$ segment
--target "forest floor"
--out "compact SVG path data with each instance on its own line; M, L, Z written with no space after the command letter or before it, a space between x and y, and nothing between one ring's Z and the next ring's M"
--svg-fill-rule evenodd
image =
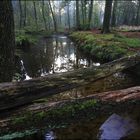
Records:
M119 33L122 35L126 36L124 37L135 38L139 38L140 40L140 31L117 31ZM94 29L90 31L93 32L95 34L101 34L101 30L97 29ZM115 31L115 32L116 32L116 31Z

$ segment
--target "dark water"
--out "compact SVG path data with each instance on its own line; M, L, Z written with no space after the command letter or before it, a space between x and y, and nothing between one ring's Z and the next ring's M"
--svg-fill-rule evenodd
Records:
M17 63L17 71L15 75L15 80L19 81L20 80L27 80L36 77L45 76L45 75L73 70L78 68L87 67L94 65L100 65L100 63L95 62L90 58L86 56L75 47L73 42L66 36L60 35L53 35L52 37L45 39L41 39L37 46L28 46L19 51L20 57L21 58ZM139 79L127 73L117 73L109 77L91 84L59 94L52 97L46 100L51 102L56 101L86 96L91 94L98 93L110 90L122 89L127 87L139 85L140 83ZM87 120L70 125L69 127L50 130L51 131L45 130L48 132L41 134L37 133L38 139L46 139L48 140L54 137L60 139L96 139L99 132L100 126L108 119L109 115L107 116L102 116L101 118L97 118L93 120ZM127 116L131 116L131 114L127 114ZM34 135L31 139L35 139ZM140 118L139 114L137 118Z
M59 35L53 35L52 37L45 39L40 40L40 42L35 46L27 46L22 49L23 51L20 52L20 60L19 67L17 67L17 71L16 76L18 76L17 72L18 74L19 72L19 80L27 80L36 77L44 76L48 74L58 73L60 72L64 72L72 70L83 67L86 67L94 65L100 65L99 63L95 63L90 59L89 59L80 53L80 52L76 47L75 48L73 43L67 36Z

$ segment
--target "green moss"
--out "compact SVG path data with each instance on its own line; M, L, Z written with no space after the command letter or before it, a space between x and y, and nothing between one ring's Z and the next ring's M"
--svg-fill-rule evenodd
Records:
M22 138L26 136L29 136L36 133L38 131L34 130L27 130L23 132L17 132L10 134L5 135L0 137L0 140L10 140L20 138Z
M129 48L139 48L140 46L140 40L138 39L136 39L128 38L118 34L95 34L91 32L74 32L69 36L72 37L77 43L79 48L81 48L84 52L88 53L99 61L102 62L111 61L117 59L121 57L135 53L135 51L130 51L131 49Z
M43 111L38 112L33 114L30 112L26 112L24 115L12 118L12 125L20 126L25 125L25 121L26 122L26 126L29 125L29 127L31 123L34 122L34 125L36 122L36 124L43 121L44 120L49 121L50 124L52 119L53 122L60 120L58 121L63 121L63 123L66 118L67 118L71 119L70 118L75 116L77 114L82 111L85 111L90 108L95 108L98 104L96 100L94 99L92 99L87 101L81 102L83 103L78 102L71 104L64 105L63 107L59 107L59 106L48 111L47 112Z
M133 39L131 38L124 37L120 38L116 37L115 40L116 41L126 44L128 47L135 48L140 48L140 39L134 38Z

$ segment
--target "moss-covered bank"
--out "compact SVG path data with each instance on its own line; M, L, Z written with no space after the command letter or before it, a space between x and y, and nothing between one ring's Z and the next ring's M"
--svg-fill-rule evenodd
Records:
M133 38L128 38L124 36L117 34L119 33L105 34L98 34L91 32L86 32L80 31L82 32L74 32L70 34L70 37L76 42L77 46L81 49L86 53L90 54L95 60L102 62L106 62L114 60L126 55L130 55L134 53L139 49L140 49L140 40L138 39Z

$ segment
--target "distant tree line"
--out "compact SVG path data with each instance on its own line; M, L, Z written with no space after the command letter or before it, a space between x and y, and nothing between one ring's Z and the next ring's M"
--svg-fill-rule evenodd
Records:
M90 29L94 27L103 27L101 26L108 23L105 22L109 22L109 24L113 27L121 25L136 25L136 26L140 25L140 0L118 1L120 0L104 0L100 1L90 0L80 0L76 1L70 0L62 0L58 1L48 0L47 1L43 0L39 1L33 0L34 1L22 0L13 1L16 28L20 28L27 27L31 26L37 28L35 29L39 29L41 28L47 30L54 29L56 32L58 28L61 29L67 28L68 29L74 28L80 30L86 30ZM103 21L103 20L105 16L106 21ZM109 21L108 19L109 16Z

